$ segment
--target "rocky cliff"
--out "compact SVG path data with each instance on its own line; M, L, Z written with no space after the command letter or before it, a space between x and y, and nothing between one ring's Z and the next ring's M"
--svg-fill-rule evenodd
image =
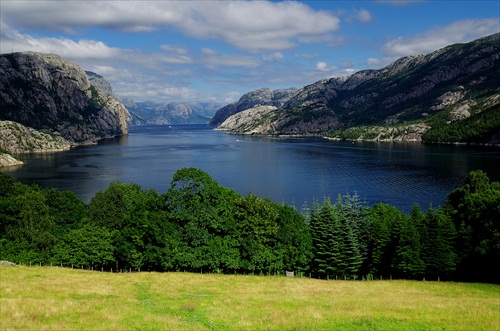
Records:
M278 108L274 106L262 106L258 105L252 108L247 109L230 116L215 129L229 133L239 133L244 132L247 134L269 134L274 132L274 129L266 119L270 114Z
M379 125L388 126L400 126L412 122L420 123L418 128L410 131L418 132L418 137L411 135L411 140L420 139L425 132L466 120L473 122L472 118L481 115L485 121L494 122L488 124L488 135L493 136L500 131L500 121L497 124L500 101L500 33L468 43L452 45L426 55L418 55L401 58L383 69L360 71L348 77L334 78L322 80L298 90L281 106L262 117L253 106L245 108L255 110L255 125L250 123L251 110L246 115L246 128L262 127L263 131L249 130L239 130L234 127L225 126L225 130L240 133L279 134L283 135L296 134L325 134L332 131L337 132L354 127ZM252 100L246 100L247 104L252 105ZM372 132L371 137L380 136Z
M65 60L58 55L29 52L0 54L0 120L10 120L41 131L62 137L73 144L92 144L103 138L112 137L128 133L127 119L129 114L122 104L114 98L101 86L92 85L86 73L77 65Z
M34 153L61 151L69 150L71 147L71 143L65 139L59 136L47 134L11 121L0 121L0 148L13 154Z
M298 90L293 88L278 90L272 90L268 88L262 88L245 94L236 102L226 106L218 110L208 124L212 126L217 126L223 123L229 117L242 111L253 108L257 106L273 106L278 108L283 106Z

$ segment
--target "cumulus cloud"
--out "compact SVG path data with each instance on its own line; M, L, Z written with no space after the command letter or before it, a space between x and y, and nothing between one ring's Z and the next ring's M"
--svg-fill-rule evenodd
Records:
M338 68L335 66L330 66L325 62L317 62L316 65L315 70L325 72L331 72L336 70Z
M120 49L107 46L102 41L88 40L81 40L77 41L67 38L51 38L47 37L41 38L36 38L30 35L21 33L12 29L2 22L0 35L1 41L1 52L20 51L34 51L48 53L55 53L65 57L76 59L81 58L107 58L119 56Z
M137 1L8 1L2 4L2 18L8 25L32 29L42 29L70 33L74 33L83 28L98 27L120 31L133 32L145 32L160 29L175 29L189 36L201 39L210 39L221 40L234 46L248 51L281 50L293 47L298 38L327 34L339 29L339 19L330 12L314 10L302 3L287 1L278 3L267 1L155 1L149 2Z
M202 51L203 58L201 60L208 68L214 69L217 67L256 67L259 65L259 61L254 58L249 56L239 55L230 55L220 54L216 51L212 49L208 48L203 48Z
M356 9L352 12L354 13L348 17L347 20L348 21L358 21L364 23L368 23L372 21L373 20L373 16L372 15L368 10L364 9Z
M276 62L280 61L284 59L284 56L282 52L273 52L275 53L268 54L264 54L261 58L265 61L272 62Z
M500 24L497 17L490 19L469 19L457 21L449 25L435 28L428 31L422 34L410 37L399 37L388 42L382 47L382 53L388 57L399 57L417 54L425 54L455 43L466 43L486 35L497 33L500 29Z

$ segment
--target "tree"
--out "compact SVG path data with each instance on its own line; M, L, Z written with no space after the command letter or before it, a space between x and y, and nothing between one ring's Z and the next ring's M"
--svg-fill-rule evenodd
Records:
M80 266L85 266L88 268L109 267L114 260L113 254L114 250L112 243L112 232L105 228L89 224L84 224L81 228L72 230L64 236L62 240L54 249L54 256L52 261L57 264Z
M374 275L389 276L393 273L391 267L400 233L403 220L403 214L395 207L387 204L377 203L370 210L370 218L371 220L369 234L370 232L370 238L368 242L368 248L369 254L367 259L368 273Z
M370 220L367 211L364 205L360 203L358 195L344 194L346 195L339 195L335 207L336 212L339 216L340 224L340 236L342 248L342 258L345 264L343 272L343 276L348 277L356 277L360 275L361 268L367 259L368 253L369 226Z
M9 245L11 253L16 248L18 251L16 259L23 263L36 262L46 262L50 256L50 252L56 240L52 233L54 226L54 220L47 205L45 196L38 186L32 187L16 183L14 188L15 192L3 202L7 202L4 206L4 226L5 232L3 237L10 241ZM21 256L30 257L31 261L25 260L20 258ZM26 255L26 251L32 252Z
M109 230L120 229L126 214L127 214L127 207L124 195L124 189L126 185L123 185L118 181L110 183L110 185L106 190L97 192L88 205L87 214L91 223L97 226L104 227Z
M310 218L310 222L312 241L312 251L313 255L311 263L311 271L318 277L326 277L330 275L337 275L341 273L342 267L340 233L340 225L338 217L329 198L325 198L321 207L316 203L313 204Z
M403 226L400 232L395 254L392 264L397 276L408 278L417 278L423 276L425 271L425 265L421 257L421 246L419 233L418 229L420 220L422 214L418 205L415 205L411 214L403 219Z
M45 189L43 191L50 214L54 219L55 227L53 233L58 239L70 230L78 228L82 219L85 217L86 207L82 200L76 196L76 194L70 191L60 191L56 189Z
M441 278L449 275L455 270L457 259L454 247L454 241L456 237L456 230L454 225L449 218L444 212L442 208L428 210L425 217L425 222L427 229L426 233L427 237L422 239L422 258L426 266L426 277L434 279Z
M481 170L470 172L467 176L463 187L458 188L448 195L444 208L445 213L451 218L457 230L456 250L458 254L459 262L457 266L457 273L461 279L468 280L499 282L500 274L496 265L500 258L500 182L490 182L488 176Z
M235 219L236 203L241 197L234 191L218 185L207 173L195 168L183 168L176 172L173 177L170 188L164 197L166 209L168 213L170 221L176 224L180 232L181 245L177 246L176 259L179 267L190 270L199 270L203 268L207 270L220 270L229 271L225 268L239 266L239 258L235 255L236 249L240 243L240 235L237 230L239 225ZM220 252L221 247L217 246L222 241L228 251ZM218 256L223 256L231 260L218 259ZM214 257L207 260L207 256Z
M0 198L9 195L13 190L13 185L14 187L15 182L14 178L10 175L2 172L0 172Z
M303 215L300 213L293 207L286 205L279 205L275 204L279 215L277 222L278 222L279 228L277 235L277 239L283 250L283 265L286 270L306 271L312 255L311 250L311 235L310 230Z
M267 199L263 199L251 194L247 196L237 199L235 202L237 208L235 216L238 226L238 232L240 233L241 253L241 264L244 269L252 272L271 273L284 268L283 261L283 251L278 250L279 247L277 239L279 228L278 222L279 214L271 201Z

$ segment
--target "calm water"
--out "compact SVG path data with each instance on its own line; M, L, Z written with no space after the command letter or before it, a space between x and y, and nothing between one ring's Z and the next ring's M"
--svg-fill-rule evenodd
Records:
M442 204L452 190L461 185L468 171L482 169L494 180L500 180L500 149L458 146L427 145L418 143L367 143L335 142L318 139L274 138L230 135L214 131L203 125L184 126L154 126L132 127L129 136L102 141L98 146L77 148L67 152L21 157L27 164L22 167L4 169L23 183L37 183L44 187L72 190L87 203L98 190L106 189L111 181L119 180L125 183L136 183L146 189L153 188L162 193L168 189L173 175L179 168L194 167L202 169L220 184L233 189L243 195L249 192L300 207L306 202L310 203L314 199L322 201L325 196L336 198L339 193L356 193L369 203L386 202L408 212L415 201L425 208Z

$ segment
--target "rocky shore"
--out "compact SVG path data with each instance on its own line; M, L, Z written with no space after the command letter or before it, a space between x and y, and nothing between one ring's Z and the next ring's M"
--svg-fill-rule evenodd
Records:
M45 133L12 121L0 121L0 166L10 166L21 165L24 163L11 155L13 154L42 153L64 151L68 150L72 147L71 143L62 137Z

